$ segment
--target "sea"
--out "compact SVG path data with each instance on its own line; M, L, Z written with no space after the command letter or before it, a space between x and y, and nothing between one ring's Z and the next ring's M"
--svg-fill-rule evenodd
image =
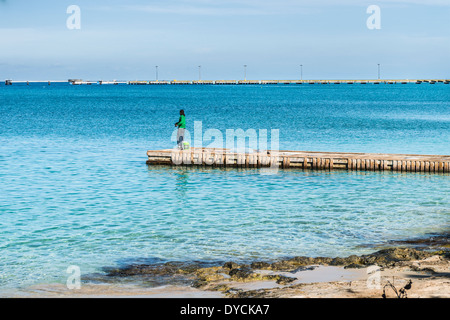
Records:
M66 283L69 266L78 266L81 276L102 273L106 268L144 261L267 261L296 256L325 256L332 257L371 253L375 248L393 241L448 231L450 214L450 174L425 173L321 171L294 169L265 174L258 169L163 166L146 165L147 150L174 148L179 109L185 110L187 129L194 136L194 123L201 135L209 130L226 135L227 130L266 132L270 147L272 132L276 131L279 150L288 150L450 155L450 85L442 83L430 84L367 84L191 85L81 85L36 83L5 85L0 84L0 291L21 289L38 284ZM199 136L192 138L192 144L198 143ZM212 141L203 141L205 147Z

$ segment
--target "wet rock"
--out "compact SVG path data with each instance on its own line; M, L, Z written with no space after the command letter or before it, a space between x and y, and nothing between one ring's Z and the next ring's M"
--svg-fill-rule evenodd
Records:
M253 272L251 268L247 267L239 267L241 268L237 268L230 270L229 274L232 278L240 280L249 278L252 276Z
M364 268L367 266L360 264L353 263L348 265L347 265L343 268L348 269L357 269Z
M315 257L317 258L313 258L313 264L317 264L322 265L330 264L333 259L328 257Z
M220 284L220 285L215 286L210 289L210 290L215 291L226 292L230 290L231 289L228 285L224 284Z
M236 298L240 299L241 298L265 298L270 295L273 290L277 291L274 289L263 289L251 290L245 291L241 289L232 289L226 292L226 293L229 298Z
M195 271L195 274L196 278L193 285L195 287L203 287L215 282L216 283L225 279L229 276L223 273L224 269L221 267L208 267L206 268L201 268Z
M238 264L234 262L231 261L229 262L224 263L223 268L230 269L234 269L239 268L239 264Z
M205 279L207 281L214 281L221 280L225 278L225 276L222 272L221 274L222 268L218 267L210 267L206 268L203 268L196 270L195 275L196 273L197 277Z
M346 258L347 262L347 263L352 264L360 264L361 262L361 257L354 255L352 255Z
M344 258L342 258L338 257L331 260L329 264L334 266L345 265L350 265L352 264L357 265L361 264L361 258L355 255L351 255L351 256Z
M256 262L251 263L250 267L253 269L255 269L266 270L271 268L271 264L266 262L260 261Z
M435 274L437 273L434 269L430 267L427 267L423 268L419 266L421 265L412 264L410 267L411 270L418 272L422 272L431 274Z
M197 288L199 288L207 286L209 284L208 281L206 281L201 279L197 279L193 281L192 286L192 287Z
M239 298L244 291L242 289L230 288L229 290L225 291L226 295L232 298Z
M433 252L433 255L437 255L441 256L445 259L450 260L450 250L446 249L447 250L440 250Z
M294 264L293 264L289 261L278 261L273 263L272 263L270 267L273 270L280 271L284 271L291 270L295 268Z
M405 261L418 260L427 258L433 255L431 252L424 251L420 251L415 249L409 248L391 248L389 249L384 249L369 255L365 255L361 256L361 260L362 264L369 265L375 264L381 266L391 266L398 262Z
M312 270L316 269L316 266L313 266L309 265L311 266L304 266L296 267L296 269L290 271L290 272L295 273L301 271L305 271Z
M330 263L330 265L335 266L339 266L347 264L347 263L345 258L337 257L333 259Z
M279 275L277 280L276 281L277 284L281 284L283 285L291 283L296 280L298 279L294 277L289 277L281 275Z
M308 266L316 264L325 265L323 264L328 264L333 260L332 258L324 257L317 257L315 258L302 256L299 256L295 257L285 261L286 262L294 266Z
M289 260L291 262L295 264L296 265L300 265L305 266L310 265L315 263L314 260L314 258L301 256L297 256Z

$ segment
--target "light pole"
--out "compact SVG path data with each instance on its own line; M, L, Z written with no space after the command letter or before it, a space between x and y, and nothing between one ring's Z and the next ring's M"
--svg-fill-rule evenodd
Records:
M301 82L303 79L303 71L302 68L303 70L303 65L300 65L301 69Z
M378 80L380 80L380 65L378 62Z
M244 65L244 81L246 81L246 71L247 65Z
M155 73L156 81L158 81L158 66L155 66Z
M201 81L201 65L198 66L199 70L199 81Z

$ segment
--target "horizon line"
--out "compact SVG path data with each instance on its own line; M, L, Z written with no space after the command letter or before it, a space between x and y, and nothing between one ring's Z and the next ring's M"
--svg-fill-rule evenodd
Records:
M173 80L165 79L160 80L154 79L136 79L132 80L120 79L110 79L86 80L79 78L58 79L34 80L17 80L10 78L0 80L2 82L14 82L18 83L27 82L33 83L42 82L113 82L150 82L154 83L163 82L195 82L199 83L204 82L219 82L223 81L230 82L236 81L243 82L267 81L282 82L293 82L324 81L440 81L438 80L446 81L450 81L450 77L448 78L343 78L339 79L335 78L299 79L200 79L196 80L190 79L171 79Z

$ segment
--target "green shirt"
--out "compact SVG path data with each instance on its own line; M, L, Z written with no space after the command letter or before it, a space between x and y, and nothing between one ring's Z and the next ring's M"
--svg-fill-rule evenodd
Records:
M179 121L176 125L180 128L185 128L186 126L186 122L185 117L184 115L180 115Z

